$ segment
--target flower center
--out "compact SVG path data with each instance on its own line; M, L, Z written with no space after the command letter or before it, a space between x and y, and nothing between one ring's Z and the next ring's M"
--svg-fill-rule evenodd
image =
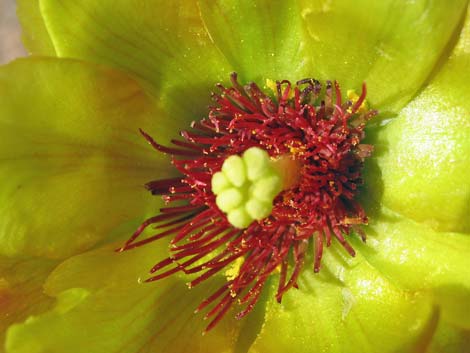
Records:
M281 301L283 294L292 287L297 287L297 279L304 264L309 243L314 249L313 263L314 271L319 272L324 245L329 246L334 236L352 257L355 253L345 237L357 232L365 241L365 236L360 226L368 222L363 209L354 197L361 182L361 172L364 159L372 153L372 146L360 143L364 136L365 123L377 113L368 109L365 101L366 89L364 84L360 96L348 91L349 100L343 102L339 85L328 81L324 90L318 81L311 79L300 80L293 86L289 81L267 82L273 89L273 98L253 83L243 86L238 83L236 74L231 74L232 87L218 86L222 93L212 95L215 103L211 108L207 118L193 123L191 131L181 131L184 140L172 140L173 147L162 146L143 131L140 132L155 149L173 156L172 162L181 175L177 178L150 181L146 186L155 195L162 195L169 207L162 208L159 214L145 221L120 250L128 250L167 236L172 237L169 257L156 264L151 270L152 276L146 281L155 281L180 271L199 275L188 284L194 286L236 263L236 270L230 272L225 285L200 304L198 311L212 305L206 316L213 318L206 330L213 328L236 302L245 306L236 317L241 318L253 309L269 276L279 268L279 283L276 298ZM152 224L157 232L145 238L142 232Z
M251 224L254 220L260 221L269 216L272 210L272 204L275 197L281 190L282 184L281 174L271 165L270 158L267 152L257 147L251 147L243 153L242 157L235 155L230 156L224 161L221 171L214 174L212 178L212 190L216 197L216 205L227 215L227 219L232 226L239 228L245 228Z

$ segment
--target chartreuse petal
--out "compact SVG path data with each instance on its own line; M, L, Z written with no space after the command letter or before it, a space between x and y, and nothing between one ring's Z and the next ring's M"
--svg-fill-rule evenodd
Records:
M44 21L40 7L40 0L17 0L17 14L22 26L22 39L23 43L30 53L35 55L56 56L56 52L46 27Z
M431 292L435 301L442 306L442 317L461 327L470 328L470 321L466 309L470 300L470 261L468 255L470 251L470 237L464 234L445 232L436 232L430 227L405 218L383 207L380 217L371 217L370 224L366 232L368 236L367 244L356 242L355 247L364 255L368 262L394 283L402 288L407 289Z
M265 322L258 337L249 353L263 353L294 352L298 353L325 352L371 353L384 352L412 352L419 343L428 328L433 316L431 298L425 293L404 291L396 287L358 254L355 259L348 259L344 251L335 244L325 253L320 273L315 275L312 268L305 268L298 281L299 290L293 289L284 294L281 305L271 298L267 305ZM271 291L272 298L278 287L275 279Z
M448 323L441 319L433 335L431 342L426 346L427 350L424 351L427 353L470 353L470 331L460 329Z
M168 134L168 127L162 128L164 118L134 80L115 71L76 61L52 59L21 59L0 69L0 176L1 180L0 209L2 220L0 227L0 254L62 258L91 247L115 229L145 217L146 212L155 209L158 198L150 197L142 185L151 180L168 174L167 160L153 151L139 133L138 128L143 128L156 137Z
M148 276L148 269L155 263L155 254L161 251L152 244L131 251L117 254L110 248L101 249L71 258L58 267L49 278L45 288L47 294L57 299L56 307L48 313L28 318L24 323L12 326L7 333L7 353L47 353L52 352L89 353L138 352L167 353L192 352L196 353L219 352L233 352L241 322L234 320L231 314L212 331L203 336L202 333L208 322L203 320L201 314L195 315L194 311L201 301L226 280L222 277L215 281L204 282L201 286L189 289L181 278L173 276L159 282L147 283L143 282Z
M463 32L453 54L442 70L422 93L400 112L397 118L381 130L378 137L377 163L382 173L383 188L382 203L388 207L414 220L426 223L435 229L445 231L470 232L470 96L468 85L470 78L470 16L468 16Z
M377 1L363 0L354 1L344 0L300 0L302 5L301 14L306 30L305 44L309 51L312 70L310 74L322 79L337 79L345 89L358 89L362 82L367 82L368 98L374 108L379 108L382 112L391 111L396 112L412 98L426 80L448 48L453 36L459 28L459 24L465 12L467 0L459 0L450 2L421 0L404 2L392 0Z
M228 80L231 69L222 54L213 44L205 30L194 0L175 0L170 2L163 0L143 0L139 1L117 0L84 0L78 2L74 0L40 0L43 17L58 56L79 58L125 69L143 82L165 108L171 107L171 119L179 122L198 119L203 115L210 100L210 93L214 88L215 83Z
M320 79L337 79L345 90L351 88L358 89L364 80L369 88L368 99L376 109L396 111L410 100L425 81L441 57L454 33L458 28L467 0L447 2L422 0L404 3L393 0L378 1L320 0L279 1L221 0L199 0L202 17L212 38L234 67L248 80L271 79L291 79L296 80L308 77Z
M264 0L260 1L242 0L198 0L199 6L203 20L211 37L235 69L241 74L244 79L256 81L263 84L265 79L290 79L295 81L305 77L308 71L306 66L308 57L302 37L300 9L294 1L277 1Z
M46 278L58 262L54 260L47 260L35 258L17 258L15 259L0 257L0 352L3 352L4 343L6 330L11 324L21 322L31 315L39 314L49 309L54 301L43 292L43 284Z

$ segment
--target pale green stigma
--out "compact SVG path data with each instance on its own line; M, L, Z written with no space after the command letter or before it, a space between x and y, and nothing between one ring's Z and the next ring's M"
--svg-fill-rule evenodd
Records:
M227 158L223 163L221 171L214 174L211 181L213 193L216 195L216 203L219 209L227 214L228 221L236 228L246 228L255 220L259 221L267 217L271 214L274 199L282 189L282 179L281 175L276 168L274 168L268 153L262 149L257 147L251 147L244 152L242 156L234 155Z

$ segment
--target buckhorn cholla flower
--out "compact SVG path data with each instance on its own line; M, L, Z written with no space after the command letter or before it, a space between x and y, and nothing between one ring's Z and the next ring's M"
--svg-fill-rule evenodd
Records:
M2 340L7 353L56 352L317 352L464 352L468 347L470 323L465 310L470 300L469 240L470 158L470 109L468 96L470 23L467 2L327 1L173 1L100 1L43 0L19 2L19 15L24 28L24 40L33 55L0 68L1 166L2 174L0 248L0 291ZM115 249L147 239L162 231L149 228L136 239L125 242L145 218L164 216L164 200L146 193L145 184L158 195L165 179L177 188L187 165L201 159L183 153L211 147L189 129L191 121L223 124L209 95L219 81L225 87L220 99L230 96L230 87L264 104L266 120L246 121L248 125L260 123L253 136L234 136L233 146L219 146L228 154L219 157L210 172L228 171L223 161L248 159L251 152L265 167L263 176L283 179L268 194L276 199L301 180L297 179L306 163L298 163L303 147L279 142L265 144L279 116L269 118L275 107L299 111L295 94L282 105L281 93L301 79L329 80L360 94L363 81L367 83L367 104L380 112L365 127L365 139L357 145L374 146L373 155L366 160L352 200L357 217L334 234L348 241L353 258L335 238L323 251L321 264L303 248L326 238L310 234L300 246L287 247L291 258L274 266L267 276L250 271L265 290L253 293L256 303L242 320L235 319L237 304L229 306L207 335L201 335L208 323L193 310L241 274L246 253L206 279L190 290L185 285L201 276L178 265L170 276L146 284L149 268L174 253L165 238L118 253ZM279 200L245 207L250 217L224 215L256 199L242 183L234 192L243 195L234 207L233 197L216 199L227 187L215 181L205 192L220 223L206 224L207 231L190 239L196 242L218 227L239 233L278 215ZM325 89L311 107L330 106L326 122L357 110L357 98L335 93L342 103L329 105ZM237 71L240 83L257 82L249 91L228 80L230 73ZM226 109L248 111L231 97ZM175 153L174 168L168 155L152 150L147 141L162 151ZM241 131L236 121L218 131ZM170 148L181 130L188 139ZM362 227L368 242L361 241L359 223L366 223L365 214L369 224ZM218 253L204 253L196 268ZM163 191L168 201L185 194ZM285 268L299 269L295 277L288 277ZM368 146L360 153L359 163L371 152ZM286 174L276 168L280 161L289 167ZM181 264L177 258L169 257L168 264ZM179 251L192 250L182 242ZM186 175L194 178L197 168ZM334 231L330 220L326 229Z

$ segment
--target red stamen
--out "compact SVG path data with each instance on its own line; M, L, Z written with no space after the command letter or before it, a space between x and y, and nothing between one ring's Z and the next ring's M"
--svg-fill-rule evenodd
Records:
M371 155L373 147L359 142L364 138L365 123L378 113L374 111L359 112L366 96L366 85L362 85L362 93L356 102L343 102L339 83L327 81L322 100L320 83L312 79L299 80L294 86L287 80L276 82L276 97L272 98L253 83L243 86L238 83L236 74L231 75L232 88L218 85L221 92L212 96L214 101L207 118L191 124L192 131L181 131L182 140L171 140L172 147L163 146L142 130L141 134L157 151L172 155L172 163L180 173L180 177L150 181L145 187L155 195L162 195L169 207L162 208L159 215L146 220L119 251L128 250L167 236L172 237L169 257L156 264L150 271L153 275L146 281L155 281L179 272L200 274L188 284L194 287L235 263L234 275L221 287L200 304L196 311L212 306L205 318L213 317L206 330L212 329L236 302L245 307L235 317L242 318L253 310L268 279L276 270L280 269L276 298L278 302L290 288L298 288L297 280L304 266L309 243L313 248L313 271L320 271L324 246L329 247L334 237L350 255L354 257L355 251L345 238L353 232L358 233L365 242L365 234L360 227L368 221L362 206L354 199L358 186L362 183L361 172L364 159ZM285 159L295 164L294 175L274 201L271 215L263 220L254 222L244 230L234 228L215 204L215 197L210 188L212 175L220 170L224 161L228 156L242 153L252 146L262 147L276 160ZM162 231L136 241L150 225ZM291 255L293 263L288 262Z

